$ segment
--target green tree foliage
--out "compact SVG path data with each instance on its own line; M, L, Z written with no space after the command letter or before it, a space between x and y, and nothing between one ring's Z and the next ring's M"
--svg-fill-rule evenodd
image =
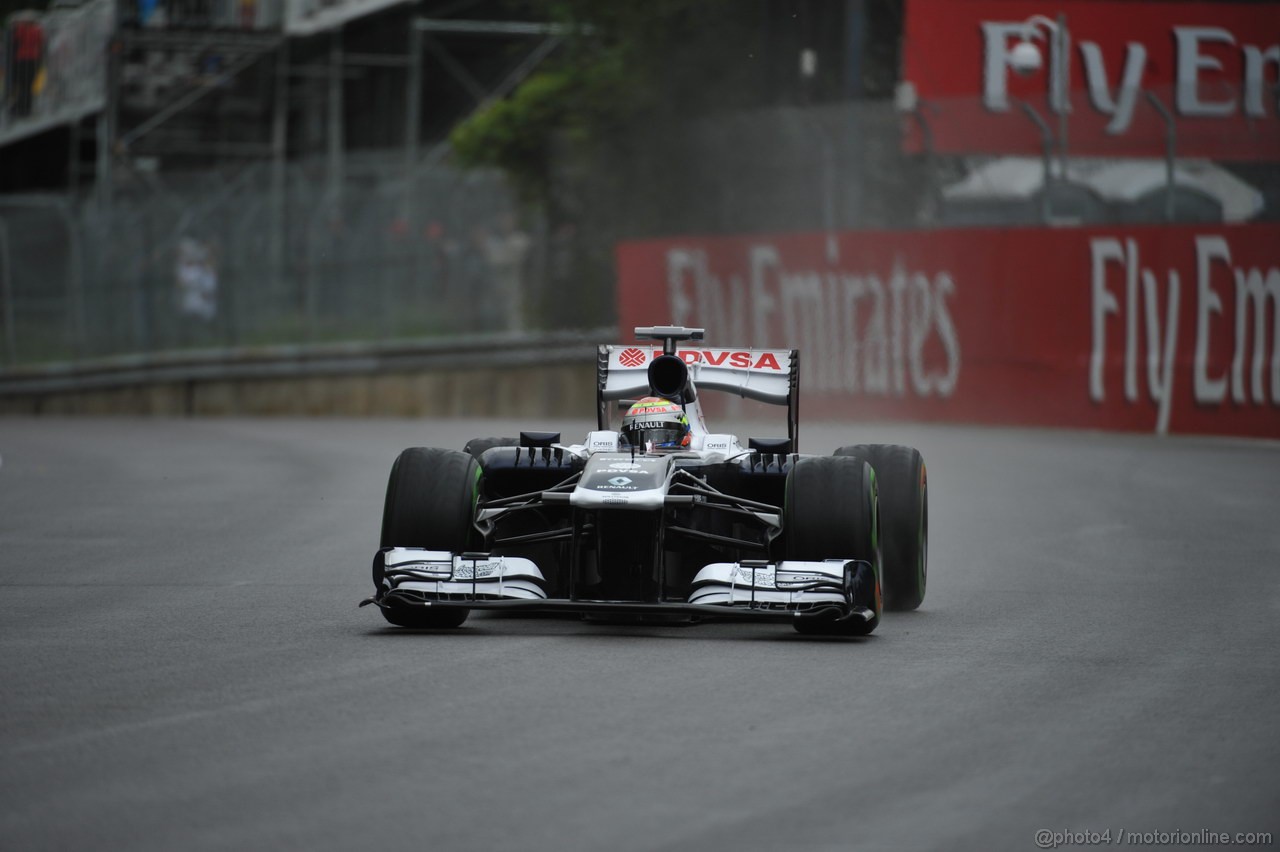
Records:
M760 35L759 5L732 0L648 0L636 3L613 0L542 0L544 18L567 26L570 32L559 52L506 99L490 103L455 128L450 138L456 158L465 167L491 166L503 169L529 201L546 201L553 144L558 138L587 149L626 134L628 128L652 126L713 107L726 109L750 101L752 65Z

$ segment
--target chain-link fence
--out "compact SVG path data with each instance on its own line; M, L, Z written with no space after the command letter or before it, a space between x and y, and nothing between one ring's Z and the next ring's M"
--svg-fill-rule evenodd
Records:
M291 165L279 191L273 191L272 165L259 163L236 172L180 177L135 173L130 188L107 203L42 196L0 196L0 311L4 341L0 356L6 365L210 347L365 340L580 327L599 324L601 317L574 309L584 288L608 289L609 283L576 279L566 235L549 234L541 218L518 205L498 174L438 169L406 178L394 156L347 161L341 183L331 182L323 165Z
M949 117L974 108L974 104L917 105L914 110L883 100L741 112L624 133L589 146L566 140L553 152L552 194L544 214L519 203L496 173L462 173L444 166L409 173L402 152L346 157L337 171L330 160L295 162L281 175L267 162L199 176L123 170L108 202L0 196L0 303L3 365L204 347L359 340L606 326L613 320L613 248L619 240L680 235L967 226L1126 225L1133 223L1263 221L1280 219L1280 172L1275 163L1177 156L1161 157L1161 125L1144 124L1146 155L1117 159L1063 155L1052 123L1014 114L1034 132L1044 128L1044 151L979 156L937 152L935 143ZM1215 144L1203 125L1184 135L1187 148L1212 151ZM1239 126L1222 124L1222 147L1241 144Z

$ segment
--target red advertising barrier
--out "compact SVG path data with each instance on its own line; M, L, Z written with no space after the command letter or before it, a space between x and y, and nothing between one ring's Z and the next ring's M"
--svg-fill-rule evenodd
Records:
M1280 10L1272 3L1184 2L1136 3L1095 0L908 0L903 75L922 103L918 114L927 124L935 152L1040 155L1043 133L1022 105L1030 105L1055 138L1065 129L1071 154L1079 155L1159 157L1166 152L1166 122L1147 95L1155 95L1174 121L1178 155L1224 159L1280 160L1280 102L1276 83L1280 73ZM918 151L927 143L918 120L905 123L907 150ZM1040 67L1022 66L1014 53L1025 40L1036 47Z
M801 410L806 414L1280 437L1280 226L1248 225L866 232L675 239L621 244L617 249L619 327L666 324L707 327L707 346L798 347L801 351Z

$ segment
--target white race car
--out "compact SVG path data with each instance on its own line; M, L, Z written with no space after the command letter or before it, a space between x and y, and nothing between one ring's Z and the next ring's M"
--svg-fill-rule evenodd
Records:
M612 619L727 618L786 621L804 634L865 635L877 627L883 609L915 609L925 597L927 550L927 482L925 464L915 448L887 445L849 446L828 457L798 454L798 351L704 348L702 328L635 328L640 343L598 347L598 428L578 444L563 444L558 433L522 432L518 439L473 439L463 451L420 447L403 450L392 467L385 500L381 541L372 566L376 594L360 605L375 604L392 625L417 628L457 628L473 609L569 612ZM707 429L698 394L713 389L787 407L787 437L747 439ZM610 414L621 401L638 398L619 429L611 428Z

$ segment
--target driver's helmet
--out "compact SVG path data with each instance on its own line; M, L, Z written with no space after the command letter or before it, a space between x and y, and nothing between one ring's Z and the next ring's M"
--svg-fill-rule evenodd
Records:
M691 428L687 415L678 405L666 399L658 397L647 397L634 403L623 418L621 433L623 443L643 452L686 449L690 446Z

